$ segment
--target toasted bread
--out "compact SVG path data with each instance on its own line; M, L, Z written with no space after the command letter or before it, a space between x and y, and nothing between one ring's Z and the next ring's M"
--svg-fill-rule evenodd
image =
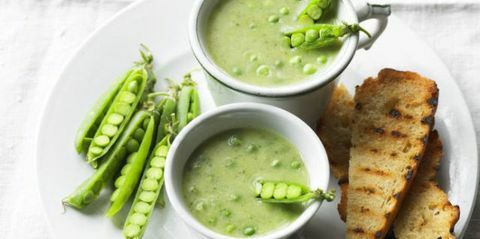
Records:
M438 91L435 82L412 72L402 72L389 69L383 69L376 78L369 78L360 86L356 88L356 94L354 98L355 108L352 115L352 135L349 166L349 179L347 209L347 238L351 239L364 238L384 238L396 216L407 191L416 174L418 166L423 155L433 123L438 100Z
M454 226L458 220L460 212L458 206L454 206L449 202L448 197L438 186L436 182L436 174L439 167L443 152L442 145L437 132L435 130L430 136L429 143L426 150L425 155L418 169L418 173L410 190L403 203L400 211L394 223L393 230L396 238L401 239L429 239L433 238L454 239L455 237L452 233Z

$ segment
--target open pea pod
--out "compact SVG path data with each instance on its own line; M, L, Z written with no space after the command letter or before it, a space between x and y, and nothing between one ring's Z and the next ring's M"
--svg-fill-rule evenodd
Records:
M306 202L312 199L321 201L324 200L330 201L334 200L335 196L335 191L324 192L320 189L315 190L311 190L307 187L296 183L276 181L259 181L255 183L256 197L263 202L268 203L283 203L287 204L292 203L301 203Z
M80 127L77 132L75 140L75 147L77 152L81 153L86 151L102 120L110 106L113 100L118 93L121 87L132 71L130 69L125 76L117 80L96 102L82 122Z
M117 139L128 123L131 117L135 111L141 99L147 84L148 74L146 70L142 67L138 67L140 68L134 69L119 91L108 110L92 140L87 152L87 161L95 168L97 164L96 160L105 155Z
M121 210L135 189L137 185L144 168L151 146L156 125L154 116L149 112L150 116L145 118L143 124L142 122L143 127L138 128L126 144L127 155L128 154L126 163L121 170L121 174L115 181L115 188L116 188L111 197L111 204L106 214L109 217L114 216L117 212Z
M154 208L155 204L158 199L163 186L164 179L163 175L166 157L169 149L171 136L168 134L157 144L153 150L147 163L134 200L124 225L123 232L126 239L138 239L142 237L147 227L149 220Z
M358 24L349 24L343 23L341 24L316 24L310 25L305 27L284 32L284 34L288 39L292 48L315 49L331 46L340 42L343 36L356 33L361 32L365 33L370 38L370 34Z
M123 163L124 163L127 152L127 145L130 139L134 136L138 129L142 127L144 122L145 118L150 117L149 113L144 111L140 111L134 115L128 126L121 136L117 143L115 145L105 157L105 159L97 170L90 177L77 187L75 191L63 200L64 205L70 206L79 209L81 209L93 202L98 196L106 183L110 181L119 170Z
M306 6L303 11L299 13L298 18L297 18L299 22L308 23L312 24L320 19L327 14L327 12L332 4L332 0L310 0L310 1Z

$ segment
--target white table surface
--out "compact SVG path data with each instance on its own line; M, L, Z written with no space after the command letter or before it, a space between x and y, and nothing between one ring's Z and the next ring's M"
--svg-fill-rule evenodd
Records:
M0 238L12 239L51 238L38 194L34 166L34 158L31 150L35 133L34 126L40 112L37 102L42 101L58 76L64 63L69 59L80 44L91 32L122 8L135 0L0 0L0 166ZM446 64L462 90L472 114L476 129L476 135L480 140L480 0L376 0L371 2L392 4L392 11L428 42ZM477 206L465 238L469 239L480 238L480 200L477 200Z

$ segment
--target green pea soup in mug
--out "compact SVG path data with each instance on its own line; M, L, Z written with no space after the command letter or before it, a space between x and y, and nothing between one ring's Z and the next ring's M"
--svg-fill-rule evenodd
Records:
M281 33L288 29L300 28L311 24L297 21L298 14L305 8L309 0L221 0L214 8L207 22L207 28L205 34L205 45L212 60L227 73L236 79L250 84L271 87L282 86L300 82L323 70L333 61L340 49L341 44L319 49L294 49L290 47L290 41ZM336 22L335 10L331 9L321 20L322 23L331 23Z
M182 186L185 203L194 217L205 226L219 233L237 237L243 237L266 234L287 225L298 217L304 211L305 206L301 204L275 204L263 203L256 198L255 187L255 182L261 179L296 183L308 186L308 174L300 154L294 146L280 135L266 130L249 128L241 128L227 131L213 136L200 145L190 156L184 170Z

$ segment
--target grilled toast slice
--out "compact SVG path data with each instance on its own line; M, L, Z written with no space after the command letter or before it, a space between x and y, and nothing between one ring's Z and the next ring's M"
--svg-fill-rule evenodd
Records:
M458 206L454 206L449 202L447 194L438 187L436 180L436 175L443 153L442 144L437 132L435 130L430 136L429 142L423 159L418 169L418 172L413 184L404 201L397 217L394 223L393 230L396 238L401 239L429 239L433 238L454 239L455 237L452 233L453 229L459 218L460 211Z
M438 90L435 82L412 72L403 72L390 69L383 69L376 78L368 78L362 85L357 87L354 99L354 110L352 114L352 146L350 150L348 198L347 205L347 239L373 238L377 239L384 238L396 216L407 191L416 174L420 160L423 156L428 139L433 123L438 100Z

